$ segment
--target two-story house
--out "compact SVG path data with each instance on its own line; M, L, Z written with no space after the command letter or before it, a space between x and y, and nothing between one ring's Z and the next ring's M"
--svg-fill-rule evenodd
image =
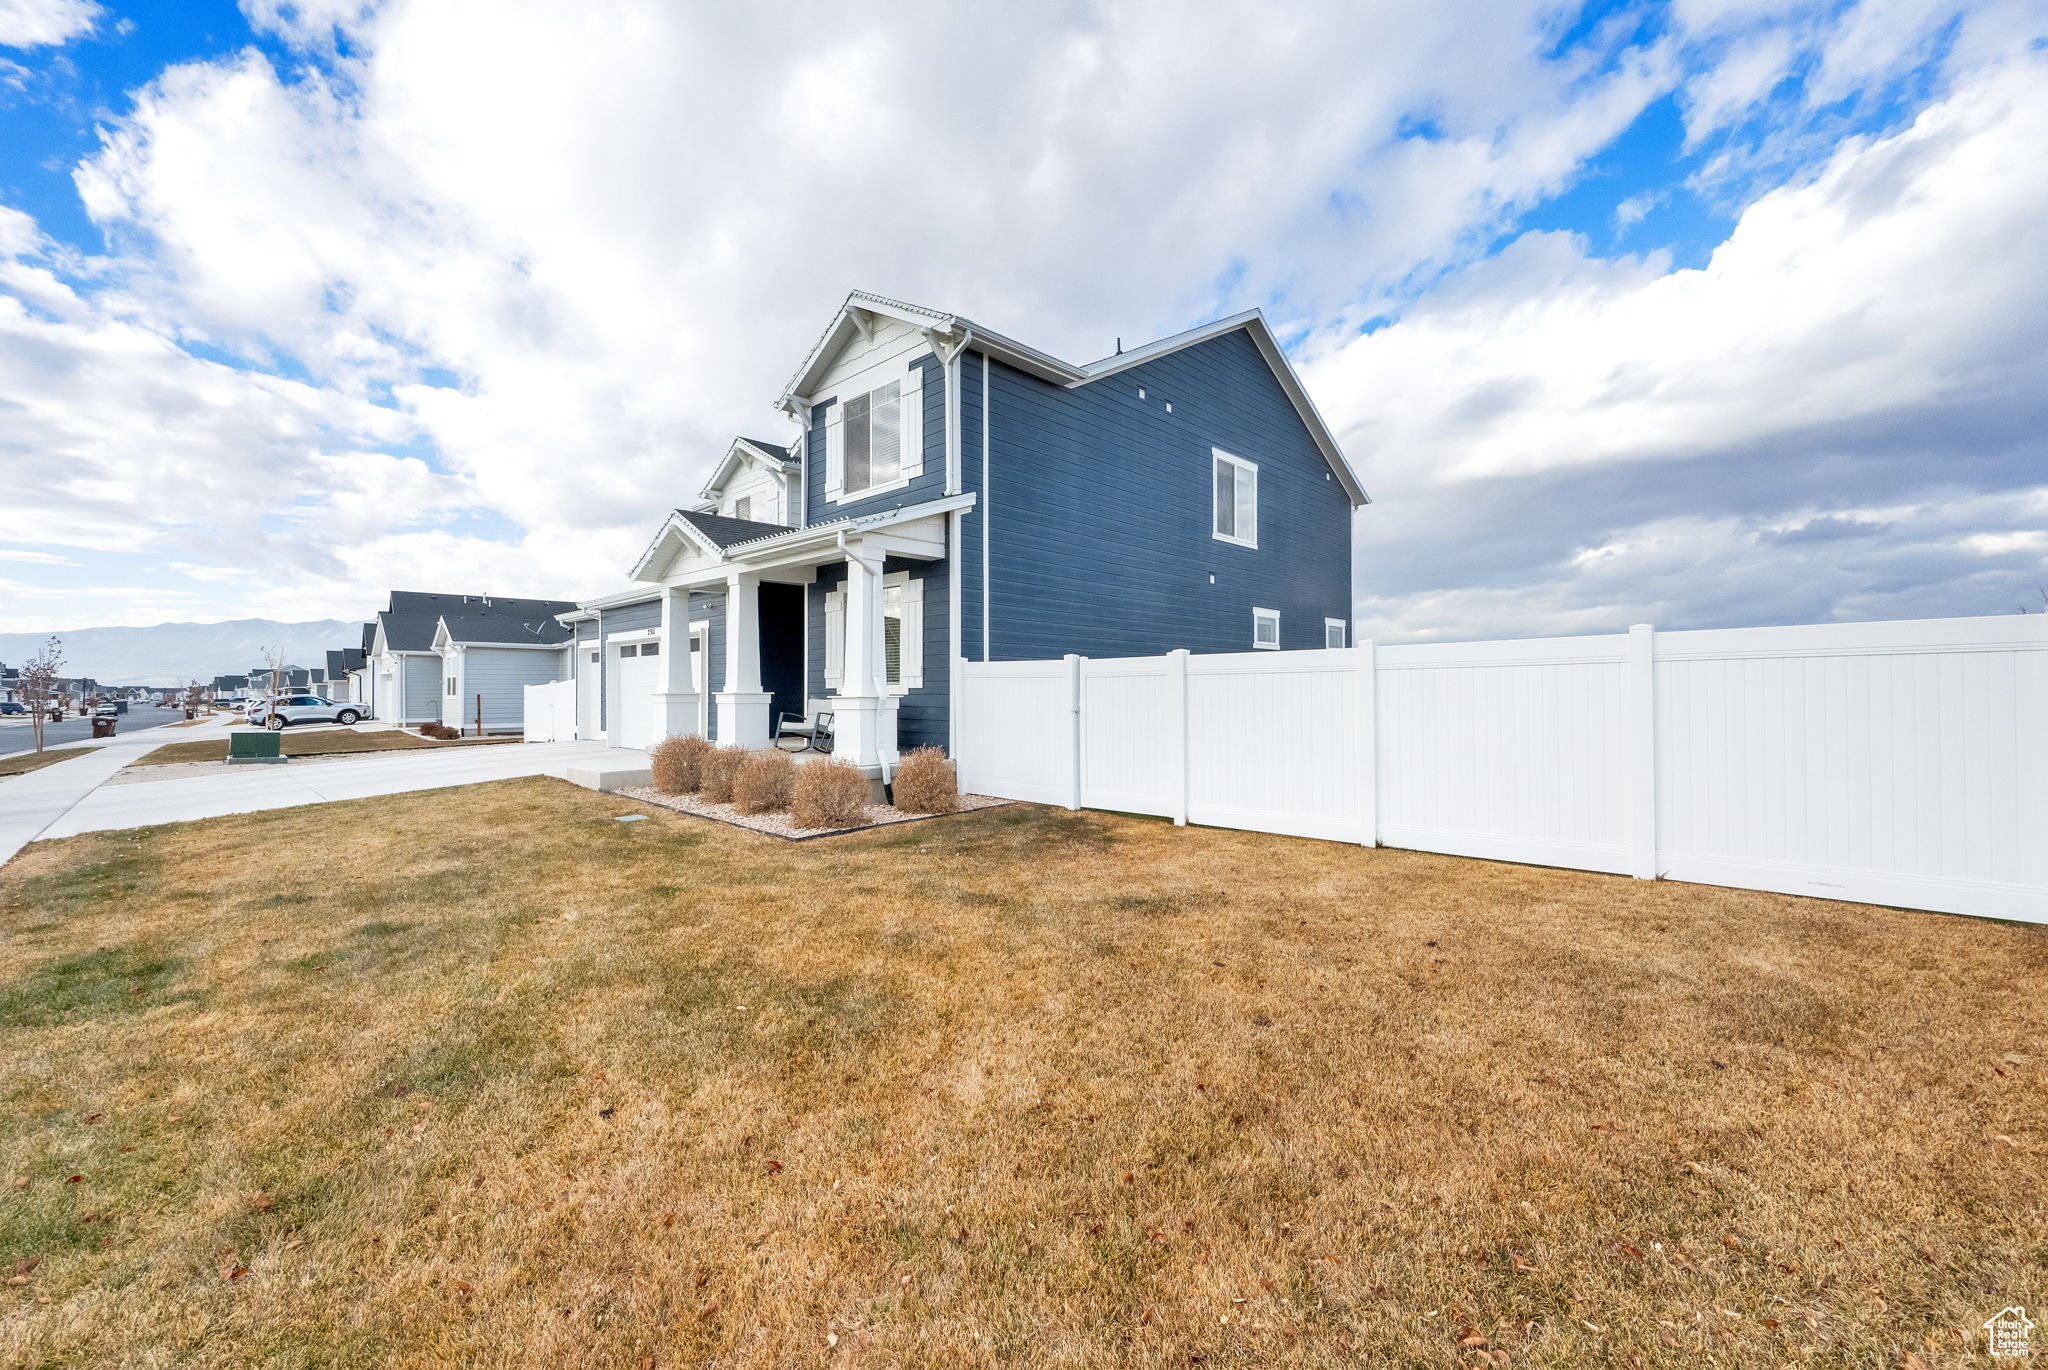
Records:
M914 745L951 745L954 662L1342 646L1349 642L1352 514L1368 497L1260 314L1254 310L1085 365L1071 364L956 315L854 292L775 402L794 426L787 440L736 438L694 507L670 513L630 572L632 585L562 616L573 629L579 736L637 748L683 732L750 747L768 744L777 719L820 699L835 713L839 753L874 768Z

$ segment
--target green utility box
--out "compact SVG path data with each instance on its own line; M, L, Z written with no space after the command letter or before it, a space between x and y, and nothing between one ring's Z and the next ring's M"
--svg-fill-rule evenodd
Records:
M283 763L286 759L281 752L281 734L269 731L238 731L230 734L230 750L228 758L230 764L249 763Z

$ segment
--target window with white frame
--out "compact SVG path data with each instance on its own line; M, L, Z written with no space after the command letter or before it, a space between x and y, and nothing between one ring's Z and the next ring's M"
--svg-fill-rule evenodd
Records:
M1217 449L1212 449L1213 495L1212 534L1216 539L1251 548L1257 548L1257 468L1255 464Z
M1341 649L1346 646L1347 626L1344 619L1326 617L1324 621L1325 633L1325 647L1331 649Z
M1280 611L1263 608L1253 608L1253 639L1252 644L1255 649L1278 649L1280 645Z
M895 695L922 687L922 584L904 572L892 572L883 577L880 659L887 691ZM845 637L845 590L836 588L825 596L826 638L826 684L835 691L842 687Z
M849 495L894 482L902 465L900 382L891 382L874 390L845 400L842 422L843 464L842 491Z
M732 516L738 519L746 520L752 518L752 496L740 496L734 503Z
M448 697L454 697L457 693L457 689L458 683L456 677L450 676L445 678L445 692Z

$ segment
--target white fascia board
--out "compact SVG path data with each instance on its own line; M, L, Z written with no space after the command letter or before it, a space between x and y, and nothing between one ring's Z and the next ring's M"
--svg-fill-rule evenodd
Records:
M862 533L921 518L972 508L978 499L972 492L866 515L848 517L732 546L726 549L728 560L750 562L810 550L814 544L833 544L841 533Z
M574 639L556 643L514 643L490 641L471 641L449 644L457 650L563 651L574 647Z
M661 591L642 585L633 587L604 596L594 598L580 602L580 609L592 611L617 608L625 605L656 601Z
M744 438L736 438L699 494L701 499L715 503L725 484L736 474L739 467L751 463L777 473L787 470L791 463L786 451L769 451ZM705 512L716 512L714 508Z
M678 535L691 545L711 556L718 557L720 549L708 540L703 533L673 511L628 574L636 581L650 581L648 569L667 538L672 534Z

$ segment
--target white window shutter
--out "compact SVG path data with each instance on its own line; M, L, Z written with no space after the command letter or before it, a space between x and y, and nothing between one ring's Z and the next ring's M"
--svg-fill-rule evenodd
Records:
M922 598L923 582L911 578L901 587L899 596L901 683L906 690L921 688L923 684L922 667Z
M835 590L827 593L825 597L825 682L828 688L837 690L842 684L845 622L845 591Z
M827 499L837 499L842 492L844 456L842 425L840 421L843 407L835 403L826 411L825 426L826 470L825 492Z
M923 395L924 368L913 361L901 385L900 426L902 447L901 472L904 479L914 479L921 474L923 451L922 427L924 406Z

